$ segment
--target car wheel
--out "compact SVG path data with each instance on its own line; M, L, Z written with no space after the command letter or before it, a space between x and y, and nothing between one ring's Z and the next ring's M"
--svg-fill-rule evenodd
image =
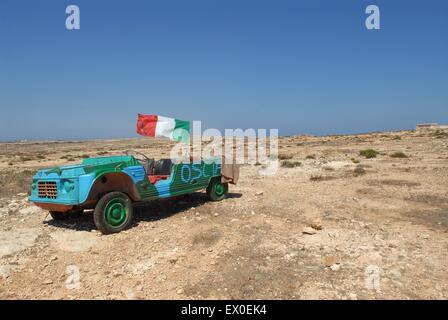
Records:
M210 200L215 201L219 201L225 198L228 192L228 183L222 183L220 179L221 178L215 178L210 181L210 182L207 188L207 194Z
M103 196L98 202L95 208L93 216L94 216L94 222L97 228L104 234L110 234L119 232L129 227L133 219L133 209L131 200L127 195L121 192L110 192Z

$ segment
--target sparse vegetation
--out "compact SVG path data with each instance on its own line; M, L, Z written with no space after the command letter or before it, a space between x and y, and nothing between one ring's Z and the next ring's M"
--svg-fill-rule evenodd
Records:
M351 158L351 161L355 164L361 163L360 162L360 160L353 158Z
M282 153L284 154L279 154L278 157L280 160L288 160L293 158L294 157L290 154L286 154Z
M439 129L434 132L433 136L437 138L448 138L448 132L447 132Z
M316 156L314 155L308 155L304 158L307 159L316 159Z
M379 152L373 149L364 149L366 150L361 150L359 153L360 156L363 156L368 159L372 158L376 158L376 157L379 153Z
M27 170L18 171L14 169L9 169L4 171L0 172L0 194L3 196L7 196L16 195L17 193L30 192L31 181L35 171Z
M296 167L301 166L301 162L297 161L286 161L286 160L281 162L281 167L289 168L293 168Z
M408 157L405 153L401 152L395 152L391 154L390 157L395 158L408 158Z
M366 173L366 171L362 165L357 165L353 171L354 175L357 176L362 175Z

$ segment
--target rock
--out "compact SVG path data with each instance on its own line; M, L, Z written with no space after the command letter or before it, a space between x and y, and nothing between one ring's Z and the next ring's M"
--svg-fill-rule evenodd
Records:
M8 278L10 274L14 268L13 266L9 265L0 265L0 278Z
M169 257L169 262L173 264L175 264L178 260L178 258L176 257L171 257L170 259Z
M262 191L258 191L260 192L256 192L255 195L258 196L263 195L264 192Z
M0 208L0 216L6 216L8 213L8 209L6 208Z
M53 284L53 281L50 279L46 279L48 280L45 280L41 283L45 285Z
M312 221L311 226L312 228L316 230L322 230L322 222L320 218L316 218Z
M312 235L317 233L316 230L310 227L305 227L302 229L302 233L305 234L307 234Z
M329 231L328 234L329 237L335 239L339 237L339 233L336 231Z
M57 231L49 235L56 243L58 247L62 250L72 252L85 252L87 251L96 245L101 241L96 235L86 231L75 231L68 230L64 231Z
M10 255L17 252L21 251L26 248L33 246L40 232L38 229L15 229L15 230L0 232L0 258Z
M214 213L214 216L217 217L220 215L218 213Z
M184 291L181 287L180 289L178 289L176 293L179 294L179 295L184 293Z
M362 175L366 173L366 171L362 165L357 165L353 171L353 172L355 176Z
M338 264L340 263L340 259L336 256L327 256L324 260L324 264L326 267L330 267L336 264Z
M13 202L9 204L7 208L8 208L8 213L12 213L18 211L20 207L19 204L18 204L14 202Z
M330 268L332 271L338 271L340 269L340 265L338 264L333 264L335 265L331 265Z

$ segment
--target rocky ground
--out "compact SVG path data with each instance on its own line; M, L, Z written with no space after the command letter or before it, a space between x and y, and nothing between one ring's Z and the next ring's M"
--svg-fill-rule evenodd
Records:
M448 134L443 132L418 132L408 131L346 136L317 137L303 136L281 138L279 148L281 165L276 175L270 176L261 175L262 165L244 165L238 185L230 187L229 197L222 202L208 202L204 193L196 193L188 199L164 201L135 206L136 222L132 228L118 234L104 236L95 230L91 211L76 220L56 222L44 211L27 202L30 175L38 168L80 162L83 157L118 154L127 149L135 149L157 157L169 155L168 144L147 139L136 139L81 142L56 142L0 144L0 298L9 299L260 299L448 299ZM367 148L379 152L375 157L367 158L359 153Z

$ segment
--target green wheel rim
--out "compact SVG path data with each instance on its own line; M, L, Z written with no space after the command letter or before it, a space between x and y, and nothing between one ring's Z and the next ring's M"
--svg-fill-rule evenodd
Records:
M108 225L115 228L122 226L126 221L128 213L127 203L124 199L116 198L109 201L106 206L105 211L105 220Z
M214 191L215 195L219 197L223 195L225 191L225 189L223 184L219 182L216 182L214 186Z

